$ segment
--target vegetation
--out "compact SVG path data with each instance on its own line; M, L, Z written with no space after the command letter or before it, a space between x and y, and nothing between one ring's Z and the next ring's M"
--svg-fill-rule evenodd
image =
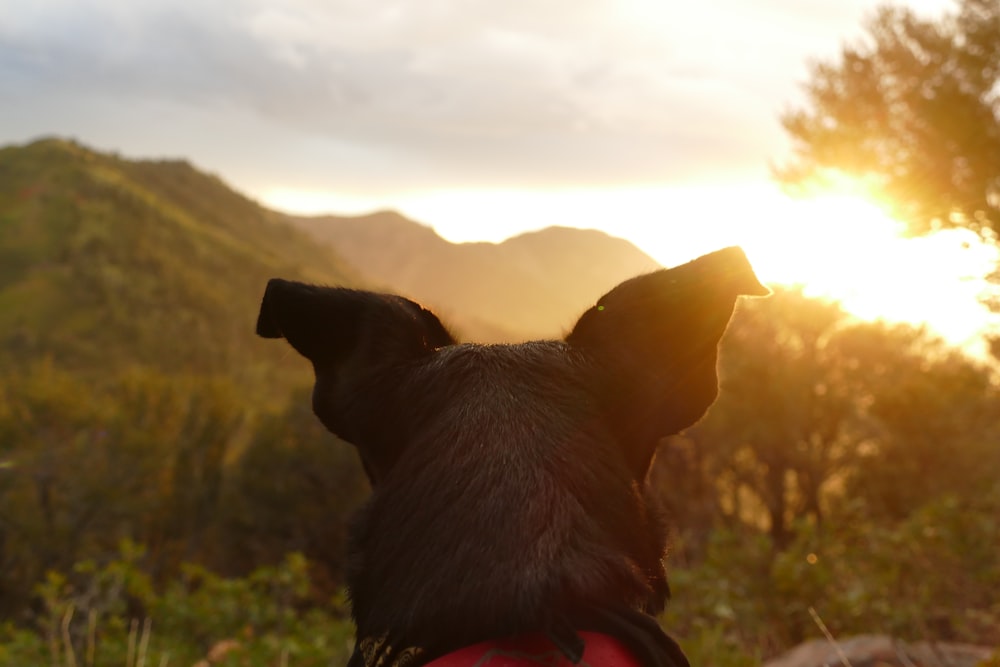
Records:
M218 380L163 376L150 371L133 371L119 378L114 389L97 393L73 376L43 363L5 381L0 397L0 577L0 613L13 613L30 603L35 586L50 571L70 572L78 561L107 559L124 539L146 545L145 565L154 582L163 582L177 576L188 561L207 565L226 575L246 574L260 564L277 564L287 553L302 552L316 563L316 574L332 591L340 577L345 517L367 488L352 449L324 431L308 411L305 397L284 412L260 417L255 424L246 424L241 398L231 384Z
M957 11L938 20L924 19L905 6L885 6L868 22L866 40L845 46L837 62L817 62L806 87L807 106L789 111L782 120L797 149L796 159L780 171L781 179L790 184L807 183L835 170L863 179L914 231L923 232L942 226L966 226L993 240L1000 229L1000 130L997 85L1000 80L1000 5L993 0L959 0Z
M332 664L346 664L351 652L353 627L346 618L344 600L334 597L321 608L311 599L307 562L294 553L276 566L259 568L243 579L224 579L195 564L184 567L181 574L160 590L154 585L143 567L144 551L126 540L117 558L100 567L92 561L80 562L69 576L51 571L36 591L41 605L34 626L19 627L11 623L0 624L0 666L50 665L54 667L170 665L292 665L323 667Z
M0 665L135 665L142 638L150 662L190 665L220 640L236 639L257 664L291 659L292 664L326 664L345 650L347 628L340 603L329 603L339 588L345 518L367 487L351 447L330 436L307 412L308 368L254 337L254 319L266 279L276 275L322 283L356 284L355 272L332 252L218 181L181 162L131 162L58 139L0 149L0 388ZM155 632L143 630L155 618Z
M835 635L884 633L907 639L951 640L1000 646L1000 529L995 518L1000 515L1000 387L993 365L968 359L922 331L850 320L835 304L808 299L787 289L766 300L745 302L722 345L722 394L705 419L684 435L666 443L657 462L656 479L678 529L672 556L674 601L664 622L688 640L694 662L748 664L820 633L809 611L812 607Z
M184 162L133 162L91 151L76 144L59 140L43 140L26 146L0 149L0 365L11 369L48 356L59 368L68 368L104 383L107 372L138 365L162 371L225 375L244 387L288 388L290 376L302 385L307 376L279 368L280 352L254 338L253 320L266 280L275 275L324 283L356 284L353 270L331 252L210 176L200 173Z
M1000 525L1000 495L994 481L1000 476L1000 390L989 366L966 358L917 330L854 322L835 306L789 291L743 306L723 346L723 395L704 421L688 433L665 442L653 477L678 527L670 559L675 598L664 619L699 663L744 665L819 634L808 611L812 606L836 635L884 632L910 639L960 640L990 644L1000 639ZM343 649L350 630L338 597L346 517L367 491L352 450L322 431L302 393L282 412L246 422L233 385L135 370L122 376L108 392L96 392L69 373L42 362L5 382L0 421L0 562L6 665L47 664L71 647L79 664L97 632L100 664L118 665L150 619L149 659L194 660L220 641L234 640L266 664L279 664L284 649L290 664L326 664Z
M775 605L785 617L770 618L787 633L778 637L758 635L759 646L796 640L809 623L802 604L814 605L833 630L847 633L876 629L904 636L949 637L1000 646L1000 540L996 520L1000 513L1000 412L996 377L987 366L964 359L918 331L871 326L845 327L814 312L809 318L819 328L807 335L782 332L784 318L768 323L782 354L773 360L781 369L732 369L737 386L745 388L767 377L795 391L731 393L728 402L749 397L744 412L762 408L754 398L769 401L768 419L758 420L753 433L736 435L724 422L730 411L724 404L692 437L708 444L728 433L737 437L711 457L731 500L719 510L730 516L745 514L748 502L764 516L765 551L775 554L764 567L774 595L794 594ZM791 187L808 186L842 173L858 179L917 234L945 227L965 227L996 244L1000 230L1000 109L996 92L1000 74L1000 4L992 0L958 0L955 10L937 19L923 18L905 6L884 6L867 22L865 39L845 46L837 60L813 64L805 106L788 111L782 119L796 150L793 160L778 170L778 178ZM739 569L719 551L718 532L700 540L698 566L723 577ZM754 334L742 329L734 335L733 355L747 348L740 339ZM802 577L794 588L786 577L797 572ZM754 478L764 493L747 488ZM795 351L811 350L801 361Z
M211 655L215 665L341 665L352 636L341 592L345 522L368 489L352 448L326 433L309 410L307 366L251 336L261 288L272 273L329 283L350 281L354 272L279 219L183 163L133 163L58 140L0 150L0 383L0 667L192 665ZM741 307L723 344L721 398L701 424L662 446L653 479L677 528L669 561L675 598L662 621L683 641L695 664L748 665L819 634L809 608L836 634L885 632L909 639L951 639L1000 645L1000 489L1000 389L993 365L965 357L919 329L856 322L834 305L785 290Z

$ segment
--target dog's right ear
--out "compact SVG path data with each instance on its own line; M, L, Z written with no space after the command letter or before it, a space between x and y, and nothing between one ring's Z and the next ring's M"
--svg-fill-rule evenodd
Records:
M316 380L313 396L313 410L328 429L356 446L373 482L377 472L386 470L399 452L386 452L383 443L368 442L363 422L378 407L361 404L359 386L369 378L456 342L435 315L414 302L399 296L341 288L315 286L276 278L268 282L262 301L256 327L257 334L266 338L285 338L292 347L313 364Z
M597 367L596 388L605 420L617 436L636 479L645 478L659 439L691 426L700 419L717 397L717 346L727 326L739 295L766 296L771 291L759 282L741 248L731 246L671 269L662 270L626 281L601 298L595 306L583 314L566 341L582 353Z

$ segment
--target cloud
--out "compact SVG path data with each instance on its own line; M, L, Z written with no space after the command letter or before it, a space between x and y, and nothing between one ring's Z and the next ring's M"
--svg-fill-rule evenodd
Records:
M223 156L236 144L255 143L287 167L285 179L331 179L347 188L364 188L380 181L415 187L428 183L521 186L645 183L763 170L767 159L784 147L776 115L803 64L789 61L787 47L829 27L809 21L793 0L769 0L771 6L724 0L676 9L658 0L424 0L420 2L340 0L218 1L35 0L12 7L0 19L0 100L10 112L4 134L48 124L43 131L125 137L147 146L159 131L201 152ZM273 178L277 166L231 166L247 180Z

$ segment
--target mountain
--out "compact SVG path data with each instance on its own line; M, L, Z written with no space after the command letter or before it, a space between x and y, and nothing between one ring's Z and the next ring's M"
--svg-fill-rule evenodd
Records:
M254 335L255 318L266 281L274 275L323 283L358 285L361 278L335 253L287 223L283 217L234 192L218 178L201 173L185 161L134 161L96 152L71 141L47 139L0 149L0 366L7 368L46 357L59 367L96 374L135 364L166 371L217 372L256 382L275 376L285 350Z
M559 336L574 324L576 318L602 295L624 279L659 268L655 261L630 243L599 231L552 227L518 236L501 243L449 243L430 229L389 210L358 217L290 217L296 226L331 244L371 282L388 286L433 308L465 338L483 341L506 341Z
M125 367L142 366L165 372L222 373L249 387L288 386L289 375L307 370L288 359L286 348L254 337L254 322L265 283L274 276L331 285L370 286L407 294L432 307L465 339L485 341L511 340L560 335L586 307L622 279L656 267L654 262L632 245L599 232L552 228L519 236L502 243L450 244L430 229L389 211L356 218L295 218L266 209L183 160L133 160L98 152L70 140L46 139L0 149L0 368L15 368L44 358L67 370L99 378Z

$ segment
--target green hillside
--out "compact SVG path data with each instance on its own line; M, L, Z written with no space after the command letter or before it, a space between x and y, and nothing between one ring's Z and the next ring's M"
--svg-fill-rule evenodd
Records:
M275 276L333 284L360 284L355 273L332 250L184 161L135 161L96 152L69 141L48 139L0 149L0 578L0 665L36 663L4 658L3 622L38 604L36 585L51 571L71 572L75 563L90 560L103 563L130 543L142 545L144 571L162 582L178 578L183 562L206 564L227 575L244 574L300 551L333 582L339 575L343 518L364 491L364 477L351 446L337 441L312 417L305 391L311 380L310 366L284 345L255 337L255 323L266 280Z
M139 365L172 372L222 373L263 383L271 366L285 353L280 347L257 339L252 332L258 304L266 280L274 275L326 283L357 284L354 272L331 252L272 213L183 161L133 161L93 151L69 141L47 138L30 144L0 149L0 365L21 365L46 357L67 370L104 373L117 367Z

